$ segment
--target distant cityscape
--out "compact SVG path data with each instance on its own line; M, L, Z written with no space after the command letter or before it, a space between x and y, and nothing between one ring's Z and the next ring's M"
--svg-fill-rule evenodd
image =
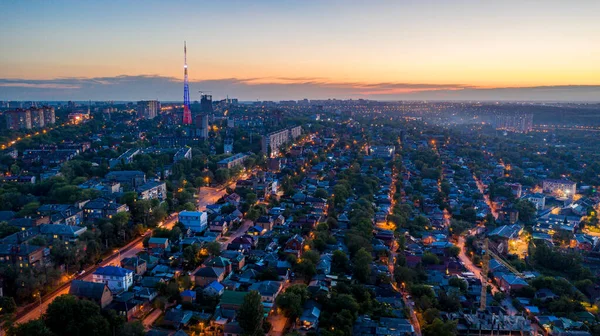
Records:
M600 85L596 85L598 9L596 3L524 2L423 3L402 1L352 2L219 2L101 3L56 1L31 4L1 3L3 47L0 92L0 102L0 336L514 336L600 336Z

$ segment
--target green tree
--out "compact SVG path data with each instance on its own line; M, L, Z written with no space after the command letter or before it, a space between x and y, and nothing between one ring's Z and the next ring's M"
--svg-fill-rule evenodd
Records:
M45 317L45 321L48 328L57 335L71 336L94 335L110 335L110 326L108 322L100 313L100 308L96 303L86 300L80 300L71 295L62 295L54 300L48 307Z
M40 319L35 319L37 320L32 320L22 324L19 324L15 327L9 329L7 334L10 336L29 336L33 335L40 336L52 336L61 335L53 333L45 324L44 321Z
M440 318L435 318L432 323L424 326L422 330L424 336L451 336L455 335L456 331L456 325L457 325L456 321L451 321L443 322Z
M238 321L246 336L259 336L264 334L262 325L263 325L264 316L263 307L260 294L256 291L250 291L244 298L243 302L238 312Z
M353 273L356 279L362 282L367 282L371 272L370 264L372 260L371 253L367 251L362 247L356 254L353 259Z
M121 329L119 333L119 336L144 336L146 333L144 326L140 321L135 321L133 322L125 323Z
M212 256L216 256L220 255L221 251L221 245L217 242L210 242L206 244L206 246L207 252Z

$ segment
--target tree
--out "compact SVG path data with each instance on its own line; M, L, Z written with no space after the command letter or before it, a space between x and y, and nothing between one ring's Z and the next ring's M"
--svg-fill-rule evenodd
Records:
M515 204L515 208L518 210L519 214L519 219L525 223L530 224L534 221L537 210L534 204L527 200L520 200Z
M247 193L245 197L245 202L246 202L251 205L255 204L257 201L257 195L254 193Z
M1 314L11 314L16 311L17 306L15 302L14 298L5 296L4 297L0 297L0 306Z
M135 321L133 322L125 323L119 333L120 336L144 336L146 333L144 326L140 321Z
M337 273L344 273L348 270L349 264L349 260L345 252L344 252L340 250L336 250L333 252L332 259L332 272Z
M356 254L353 259L353 265L354 263L353 272L355 278L364 283L368 280L371 272L370 265L372 258L371 253L367 252L364 248L361 248Z
M424 326L422 331L424 336L450 336L455 335L456 327L456 321L451 321L443 322L440 318L435 318L432 323Z
M43 320L37 319L21 324L19 324L15 327L9 329L7 334L10 336L28 336L32 335L41 336L54 336L59 335L53 333L45 324Z
M326 190L321 188L317 188L314 194L314 197L324 199L328 197L328 194Z
M216 242L210 242L206 244L206 248L208 252L211 256L216 256L220 255L221 251L221 246L218 242L214 241Z
M71 295L62 295L54 300L48 307L45 318L46 325L52 332L58 335L70 336L89 335L109 335L110 326L108 322L100 313L100 308L96 303L86 300L81 300Z
M264 334L262 328L264 317L263 307L260 294L256 291L250 291L244 298L243 302L238 312L238 319L240 327L244 330L244 335L251 336L260 336Z
M458 257L460 253L460 248L458 246L452 245L448 250L448 254L453 257Z

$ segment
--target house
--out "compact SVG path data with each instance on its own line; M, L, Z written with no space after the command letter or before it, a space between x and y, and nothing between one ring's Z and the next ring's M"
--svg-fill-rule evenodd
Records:
M200 233L205 231L207 227L208 223L208 217L207 212L195 211L181 211L179 214L178 219L185 227L195 233Z
M144 304L145 300L142 300L135 298L135 294L131 292L125 292L120 295L115 297L113 301L105 308L108 310L113 310L120 316L124 317L126 321L131 321L133 318L138 317L143 313ZM150 305L147 306L150 307Z
M243 303L244 299L248 292L241 292L237 291L225 290L222 295L218 307L224 309L228 309L237 311Z
M267 231L271 231L273 229L274 223L274 219L270 216L261 216L256 220L255 224L263 228Z
M273 303L281 290L282 290L282 283L277 281L262 281L252 284L249 288L250 291L254 290L258 292L261 296L262 302L265 303Z
M494 276L501 288L507 292L518 289L528 286L528 284L526 281L515 275L507 273L500 273Z
M260 236L266 233L268 231L262 227L258 225L253 225L255 226L252 226L248 229L247 234L254 236Z
M57 240L67 243L75 243L82 234L87 231L87 228L78 226L62 224L43 224L39 226L40 233L50 239L50 241Z
M135 275L143 275L147 270L147 265L146 261L136 256L137 257L125 258L121 261L121 266L126 269L133 271Z
M182 301L185 302L194 303L196 300L196 292L192 290L183 290L185 291L181 292Z
M305 304L303 312L299 319L299 325L301 330L305 331L316 330L318 327L318 323L321 311L317 304L313 301L309 301Z
M224 279L225 275L225 271L223 268L205 267L201 267L194 275L195 281L196 286L205 286L209 284L214 281L220 282Z
M134 189L146 183L146 178L145 174L141 171L114 171L108 173L104 178L110 181L115 181L128 186L133 189Z
M167 250L169 246L169 240L170 239L166 238L153 237L148 240L148 249L149 251L156 250Z
M241 198L237 193L233 193L227 196L226 196L225 200L231 204L235 206L237 206L240 204Z
M90 221L94 221L100 219L110 219L116 214L122 212L126 212L130 209L124 204L120 204L108 199L101 198L97 198L86 203L83 207L83 211L85 220Z
M227 251L229 250L221 252L221 257L225 258L229 260L231 264L231 269L234 271L238 271L242 269L244 267L245 263L245 258L244 254L241 253L236 251Z
M243 329L241 327L238 322L230 322L225 325L223 329L223 335L226 336L240 336L244 335Z
M138 199L148 200L157 199L161 201L165 200L167 195L167 191L165 182L151 180L136 188L136 192L138 193Z
M223 235L229 231L229 222L226 218L222 216L219 216L213 220L210 224L209 229L209 231L215 233L219 235Z
M35 267L43 265L44 247L36 246L25 244L0 244L0 263L10 263L19 268Z
M287 243L286 241L284 252L294 254L299 257L304 247L304 238L297 234L295 234L295 235L288 239Z
M220 256L216 256L206 260L203 264L204 267L208 267L219 268L223 270L225 278L229 273L230 273L232 268L230 260Z
M128 290L133 284L133 271L119 267L113 266L105 266L97 269L93 274L93 282L100 283L105 283L113 293L118 293Z
M165 315L162 322L164 325L172 327L176 329L179 329L189 324L190 321L193 315L191 311L184 310L175 308L168 310Z
M203 290L204 295L211 296L220 296L224 293L225 289L223 285L216 281L213 281L213 282L206 286Z
M108 287L105 283L98 283L80 280L73 280L70 285L69 294L77 297L80 299L86 299L94 302L98 304L101 308L104 308L113 301L113 297L112 293Z

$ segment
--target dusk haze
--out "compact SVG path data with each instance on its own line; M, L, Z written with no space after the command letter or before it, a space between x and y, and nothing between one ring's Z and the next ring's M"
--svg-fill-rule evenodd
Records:
M286 0L192 1L0 0L0 227L0 336L600 336L600 1L511 0Z

